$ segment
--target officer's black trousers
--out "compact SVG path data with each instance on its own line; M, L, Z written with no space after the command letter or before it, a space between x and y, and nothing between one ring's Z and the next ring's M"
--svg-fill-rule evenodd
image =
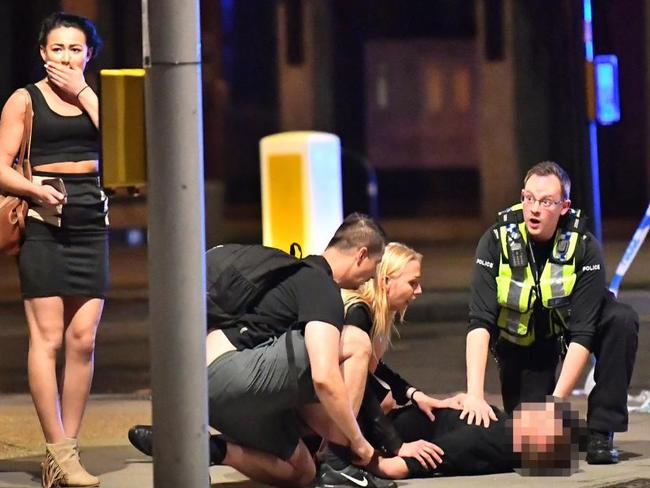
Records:
M628 416L627 409L627 393L632 374L638 343L639 318L636 312L628 305L617 302L609 291L603 301L600 319L593 342L593 352L596 358L595 375L596 384L588 398L588 407L587 420L590 429L613 432L627 431ZM498 358L504 408L509 414L520 402L543 402L547 395L551 395L555 387L557 365L559 360L559 348L556 339L538 340L529 347L520 347L500 339L496 346L496 354Z

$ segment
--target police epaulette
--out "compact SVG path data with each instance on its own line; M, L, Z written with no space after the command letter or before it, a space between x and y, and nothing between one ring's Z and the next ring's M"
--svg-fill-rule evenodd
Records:
M510 208L505 210L500 211L497 216L497 223L501 225L508 224L517 224L525 222L524 221L523 209L514 210Z
M564 218L562 225L563 230L570 232L576 232L583 235L586 233L587 223L587 218L581 210L577 209L571 209Z
M558 264L565 264L571 261L575 257L578 250L584 245L581 238L585 236L586 228L586 218L581 210L577 209L570 209L561 222L560 231L557 238L556 243L549 259L552 262ZM574 233L578 235L578 241L572 251L569 253L571 236Z

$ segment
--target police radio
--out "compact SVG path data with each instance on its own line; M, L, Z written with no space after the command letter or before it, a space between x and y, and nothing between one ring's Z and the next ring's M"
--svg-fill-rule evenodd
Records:
M526 250L526 245L522 235L514 225L514 229L508 229L507 236L507 245L508 259L509 263L512 268L524 268L528 266L528 258Z

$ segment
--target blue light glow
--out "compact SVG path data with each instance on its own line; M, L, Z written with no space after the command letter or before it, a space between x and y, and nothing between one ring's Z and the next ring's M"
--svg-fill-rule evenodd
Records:
M584 0L583 5L584 14L584 18L585 22L591 22L592 20L592 15L591 0Z
M617 56L613 55L597 55L594 60L596 92L596 117L599 123L603 125L608 125L620 121L620 106L618 76L618 63Z
M587 61L592 61L594 56L593 40L592 29L592 19L591 0L583 0L583 7L584 13L583 17L584 21L583 23L584 33L585 53L585 57Z
M592 214L594 226L594 233L597 239L602 242L602 228L601 217L600 194L599 171L597 129L596 120L589 120L589 127L590 158L591 166L592 192L593 201ZM585 52L585 58L587 62L592 62L594 57L593 39L592 30L592 15L591 0L583 0L584 22L583 21Z
M591 168L592 185L593 205L593 215L594 233L597 239L602 242L602 232L601 211L600 192L599 169L598 147L597 140L597 126L595 121L590 121L589 125Z

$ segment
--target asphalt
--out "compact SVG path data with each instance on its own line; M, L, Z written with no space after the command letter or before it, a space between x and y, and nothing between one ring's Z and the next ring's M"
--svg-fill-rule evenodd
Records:
M151 414L148 362L147 248L114 246L111 253L112 269L112 285L103 320L97 337L96 374L81 437L83 460L89 471L99 475L105 488L144 488L153 486L151 460L141 455L129 445L125 435L130 425L150 422ZM473 262L473 241L466 239L458 242L410 242L424 255L423 278L424 295L412 305L408 321L388 358L390 364L425 391L440 395L464 389L464 330L467 313L468 284ZM25 360L27 337L20 303L18 282L13 261L3 257L0 261L0 441L0 487L38 487L43 440L26 387ZM650 486L650 414L631 413L629 432L616 435L616 444L622 451L624 461L614 466L590 466L581 460L579 472L568 478L526 478L514 473L490 476L404 481L399 486L535 486ZM631 387L633 394L650 389L650 249L646 243L624 280L620 298L637 309L642 319L639 353ZM213 467L211 471L213 487L226 485L238 488L261 486L248 480L228 467ZM627 246L623 239L605 243L604 250L610 276ZM494 403L499 404L496 369L490 364L485 387ZM585 397L572 397L572 403L585 415Z
M149 420L150 405L148 400L131 396L115 396L93 395L90 401L81 438L82 445L81 456L87 469L100 477L102 488L144 488L153 486L153 467L151 459L141 454L129 445L124 433L134 422L145 422ZM523 477L515 473L469 477L461 477L398 481L399 488L432 486L447 487L497 487L502 486L547 488L551 486L608 487L648 487L641 480L650 480L650 414L631 414L629 432L616 435L616 445L621 451L622 460L618 465L604 466L590 466L581 458L578 472L569 477ZM34 449L0 458L0 488L30 488L39 486L41 453ZM21 422L23 428L37 425L28 395L12 395L4 398L0 410L3 421L8 416ZM226 486L234 488L250 488L265 486L249 480L231 468L221 466L211 468L211 486ZM584 414L586 405L584 398L572 398L572 404ZM2 427L2 438L4 444L6 427Z

